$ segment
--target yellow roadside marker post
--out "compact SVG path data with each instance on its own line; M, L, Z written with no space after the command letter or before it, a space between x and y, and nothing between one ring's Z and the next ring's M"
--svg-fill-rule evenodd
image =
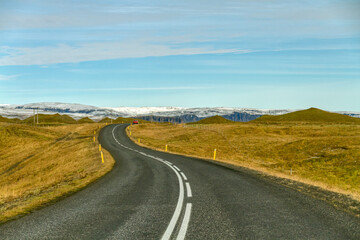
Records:
M103 152L101 150L101 155L102 163L104 163L104 161Z
M213 160L216 160L216 149L214 149L214 155Z
M165 148L166 153L168 150L168 145L166 143Z
M94 143L96 140L95 135L93 138Z
M138 143L140 143L140 138L138 138Z
M99 144L99 150L101 153L101 144Z

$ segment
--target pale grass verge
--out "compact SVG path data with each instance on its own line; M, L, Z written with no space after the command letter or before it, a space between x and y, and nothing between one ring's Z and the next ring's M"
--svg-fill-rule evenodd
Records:
M213 161L213 148L217 149L217 162L243 167L261 172L276 177L289 179L331 191L347 195L360 202L359 166L360 148L360 125L314 125L310 124L301 125L291 124L279 125L243 124L213 124L206 126L188 126L161 124L146 124L131 126L132 133L131 138L137 144L160 151L165 151L165 145L168 144L168 152ZM291 176L290 169L294 169Z
M104 164L101 163L101 157L98 147L98 142L93 142L94 130L96 130L96 140L100 124L80 124L59 126L43 127L37 127L13 124L0 124L0 222L4 222L13 218L30 212L42 206L81 189L102 176L111 170L114 164L114 160L108 152L103 149L104 157Z

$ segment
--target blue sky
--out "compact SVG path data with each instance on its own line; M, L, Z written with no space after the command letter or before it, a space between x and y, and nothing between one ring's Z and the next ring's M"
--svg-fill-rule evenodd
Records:
M360 111L360 0L299 1L285 0L247 0L143 1L74 1L0 0L0 103L18 104L36 102L66 102L115 107L120 106L170 106L203 107L207 106L244 107L276 109L301 109L313 106L328 110Z

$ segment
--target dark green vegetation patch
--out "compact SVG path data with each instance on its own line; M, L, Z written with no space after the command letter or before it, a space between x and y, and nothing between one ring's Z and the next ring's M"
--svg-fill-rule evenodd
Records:
M229 120L217 115L215 116L214 116L207 118L201 120L196 122L190 124L219 124L230 123L234 123L234 121Z

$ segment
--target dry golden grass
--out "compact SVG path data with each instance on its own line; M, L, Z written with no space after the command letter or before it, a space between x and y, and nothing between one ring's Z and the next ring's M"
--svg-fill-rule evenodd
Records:
M0 222L3 222L16 216L24 214L51 201L53 201L62 196L78 190L110 171L115 161L108 152L104 151L105 163L102 164L97 142L93 142L94 130L99 129L100 124L77 124L57 126L41 127L37 127L21 124L0 123Z
M261 171L273 175L292 179L324 188L333 191L348 194L354 198L360 200L360 124L347 124L281 123L268 124L246 123L231 124L183 125L155 124L143 124L131 127L133 141L137 142L140 137L141 144L155 149L164 151L165 145L168 144L168 151L176 153L203 158L212 159L214 149L218 149L216 160ZM289 174L292 168L292 175Z

